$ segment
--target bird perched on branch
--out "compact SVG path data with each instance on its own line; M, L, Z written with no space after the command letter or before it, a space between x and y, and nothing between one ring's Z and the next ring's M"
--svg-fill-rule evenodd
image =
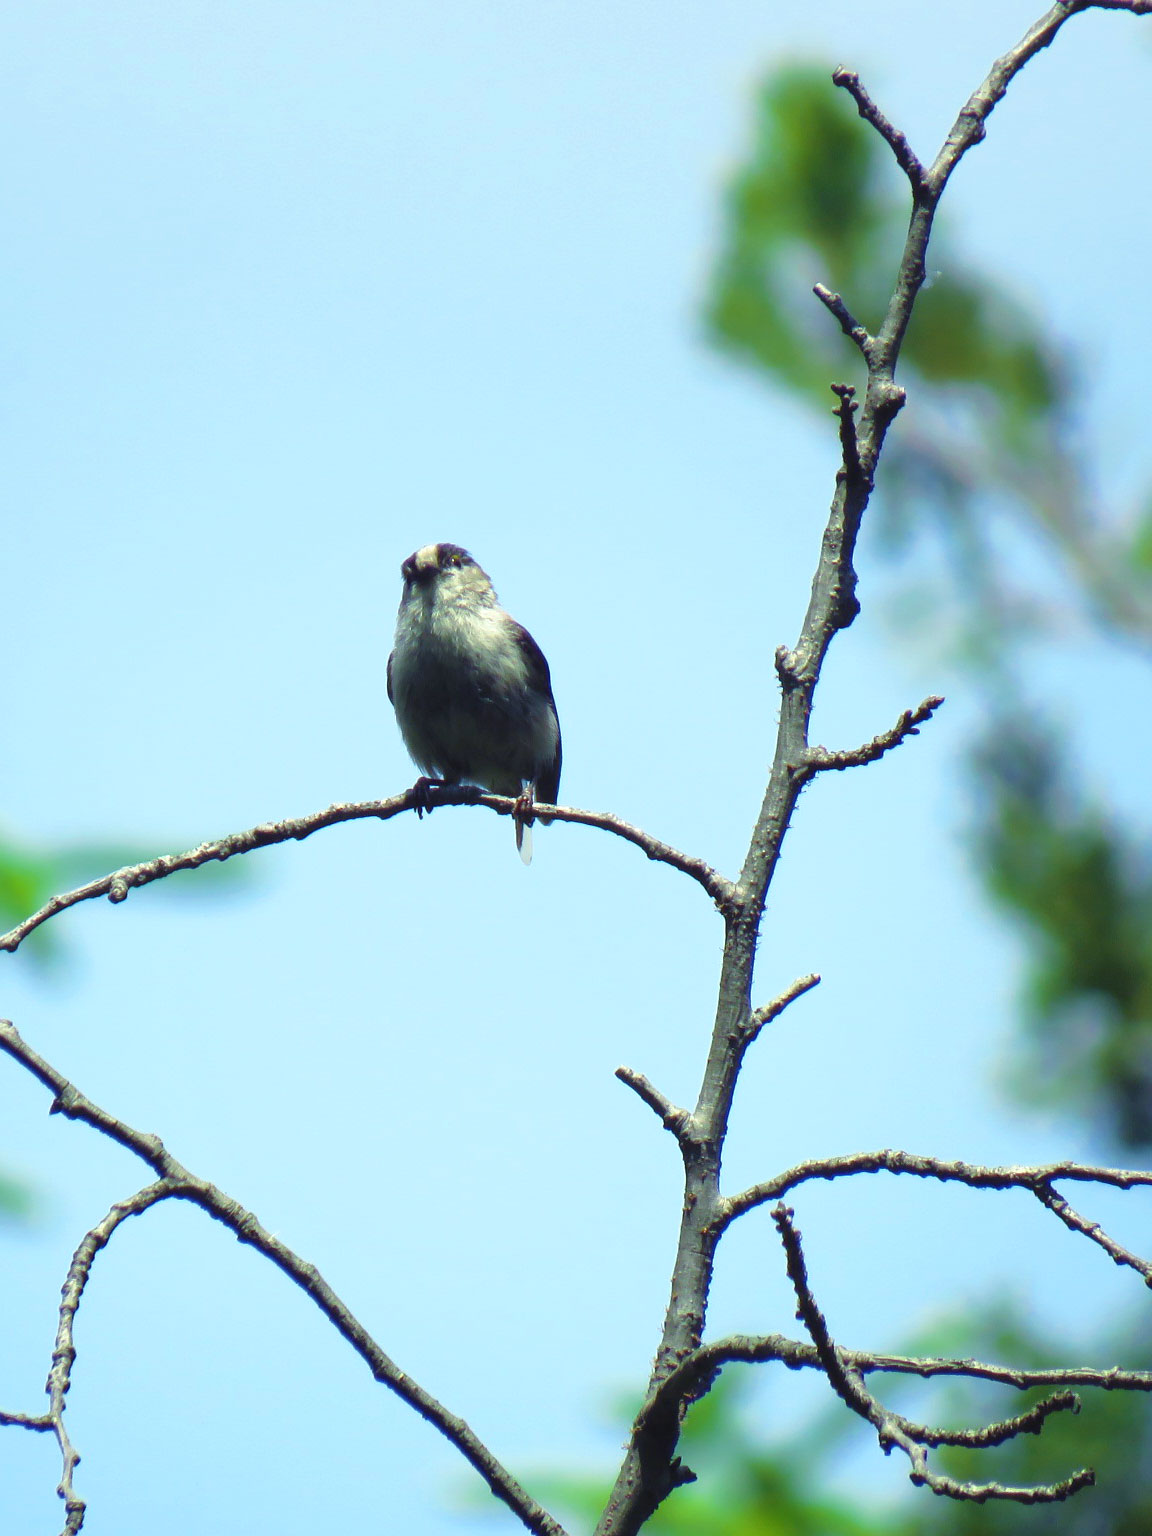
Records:
M416 783L417 806L431 810L430 788L469 782L495 794L517 797L516 844L525 865L531 861L531 824L536 796L550 805L557 802L562 757L561 736L547 661L532 636L501 607L489 578L466 550L447 542L422 547L402 563L403 587L393 649L387 665L387 688L407 750L424 776Z

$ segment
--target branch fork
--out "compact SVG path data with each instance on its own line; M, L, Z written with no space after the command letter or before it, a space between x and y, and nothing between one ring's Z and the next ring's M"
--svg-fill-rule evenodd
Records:
M946 1431L917 1424L885 1408L867 1388L862 1373L848 1354L835 1345L811 1288L793 1210L779 1202L771 1213L785 1250L787 1270L797 1298L797 1318L803 1322L828 1381L849 1408L874 1426L882 1450L900 1449L908 1456L912 1483L956 1500L982 1503L992 1499L1028 1504L1059 1502L1096 1481L1093 1469L1085 1468L1054 1484L1018 1486L957 1480L934 1471L928 1461L928 1447L944 1444L966 1445L977 1449L999 1444L1022 1433L1038 1433L1052 1412L1078 1410L1078 1400L1072 1392L1059 1393L1018 1417L974 1431Z

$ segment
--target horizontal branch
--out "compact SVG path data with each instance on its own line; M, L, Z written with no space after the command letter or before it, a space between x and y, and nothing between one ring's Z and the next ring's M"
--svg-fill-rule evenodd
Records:
M821 1366L834 1389L850 1409L872 1424L884 1451L897 1446L909 1457L911 1482L960 1501L983 1503L990 1499L1027 1504L1060 1502L1096 1481L1093 1469L1085 1468L1054 1484L1015 1486L994 1482L978 1483L953 1478L935 1471L928 1463L928 1446L944 1443L965 1444L975 1448L1000 1443L1021 1433L1036 1432L1050 1413L1075 1406L1074 1396L1066 1393L1015 1418L979 1430L960 1433L932 1430L891 1412L865 1387L863 1375L836 1345L813 1295L792 1210L780 1203L771 1212L784 1246L788 1273L797 1298L798 1316L808 1331Z
M849 1368L862 1375L877 1373L912 1375L922 1378L951 1377L984 1380L1022 1391L1040 1387L1052 1387L1152 1393L1152 1371L1086 1367L1023 1368L979 1361L971 1358L891 1355L839 1347L840 1357ZM664 1379L644 1410L645 1415L663 1410L668 1404L690 1402L700 1395L702 1384L712 1379L725 1365L781 1363L791 1370L824 1368L814 1345L779 1335L736 1335L704 1343Z
M1067 1162L1030 1166L982 1166L887 1149L807 1161L723 1201L720 1220L724 1226L755 1207L777 1199L806 1182L881 1172L962 1183L974 1188L989 1189L1023 1188L1031 1192L1064 1181L1091 1183L1122 1189L1152 1185L1152 1171L1121 1169Z
M59 913L82 902L104 897L117 904L125 899L129 891L175 874L293 840L299 841L333 825L364 819L385 821L407 811L429 808L411 790L385 800L335 805L303 817L264 824L205 843L183 853L162 855L149 861L124 867L55 897L0 938L0 950L15 951L29 934ZM695 879L722 909L732 901L733 885L701 859L687 855L612 814L564 807L536 806L548 819L583 825L610 832L639 848L652 860L668 864ZM513 798L477 792L466 787L442 787L433 792L432 808L480 804L502 815L513 815L517 801Z
M1047 1418L1058 1412L1079 1413L1081 1401L1073 1391L1062 1391L1041 1400L1020 1414L979 1428L950 1430L915 1423L889 1409L890 1416L911 1436L927 1447L947 1446L980 1449L996 1447L1024 1434L1039 1434Z
M167 1152L159 1138L134 1129L97 1106L25 1043L11 1022L0 1019L0 1047L54 1093L52 1111L90 1125L139 1156L160 1175L160 1181L119 1206L81 1243L62 1294L61 1327L68 1308L67 1351L60 1356L59 1384L61 1409L74 1353L71 1349L71 1323L95 1253L123 1217L163 1198L180 1198L194 1203L233 1232L238 1240L258 1250L307 1294L368 1365L375 1379L388 1387L442 1433L481 1475L490 1489L537 1536L566 1536L561 1526L533 1500L462 1419L453 1414L414 1381L381 1348L315 1268L264 1228L255 1215L210 1183L195 1176ZM79 1520L65 1528L70 1534L79 1530L84 1504L79 1503ZM89 1242L107 1226L103 1241ZM15 1420L30 1428L39 1426L22 1418ZM58 1371L57 1354L53 1356L53 1371Z
M8 1411L0 1409L0 1427L12 1426L21 1427L34 1431L40 1432L52 1430L54 1426L50 1414L35 1415Z

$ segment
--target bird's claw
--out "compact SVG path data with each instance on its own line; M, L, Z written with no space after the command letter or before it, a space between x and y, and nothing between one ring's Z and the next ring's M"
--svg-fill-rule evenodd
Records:
M432 791L443 786L444 780L421 776L414 785L410 793L418 818L422 819L425 810L430 816L434 807Z
M532 853L532 838L530 829L535 819L534 810L534 784L529 782L516 798L512 811L516 835L516 846L522 860L526 865L531 863Z
M531 826L535 819L534 811L535 805L533 784L527 784L515 800L512 814L516 822L522 826Z

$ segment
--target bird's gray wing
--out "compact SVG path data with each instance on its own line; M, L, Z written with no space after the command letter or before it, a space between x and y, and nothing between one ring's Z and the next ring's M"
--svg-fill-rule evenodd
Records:
M536 796L545 803L557 805L562 761L562 743L554 697L552 690L548 663L541 649L527 630L514 621L516 642L526 662L529 686L536 692L546 697L557 721L557 739L555 757L539 774L536 781Z
M557 734L556 752L553 760L546 770L539 775L536 785L536 796L545 803L555 805L559 803L559 787L562 762L562 743L558 723Z
M533 690L546 696L555 708L551 687L549 666L543 652L530 634L524 627L513 621L515 640L527 664L528 684Z
M389 656L387 661L386 676L387 695L390 703L394 706L393 683L393 669L394 651Z

